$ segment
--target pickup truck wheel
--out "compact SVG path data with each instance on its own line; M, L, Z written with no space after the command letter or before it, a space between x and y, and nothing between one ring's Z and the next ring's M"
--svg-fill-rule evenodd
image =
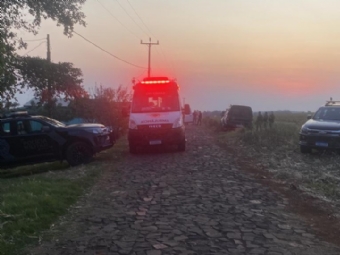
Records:
M68 147L66 151L66 159L70 166L76 166L82 164L88 163L91 161L93 154L90 146L87 144L83 142L75 142L68 146Z
M183 141L181 141L178 145L178 150L182 152L184 152L186 149L186 143L184 139Z
M311 148L306 146L300 145L300 152L304 154L309 153L313 152L312 151L312 149Z

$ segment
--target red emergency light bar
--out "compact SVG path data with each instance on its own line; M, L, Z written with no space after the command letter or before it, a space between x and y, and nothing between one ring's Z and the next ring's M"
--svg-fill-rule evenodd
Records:
M141 81L141 84L163 84L170 83L170 81L168 80L160 80L158 81L154 80L152 81Z

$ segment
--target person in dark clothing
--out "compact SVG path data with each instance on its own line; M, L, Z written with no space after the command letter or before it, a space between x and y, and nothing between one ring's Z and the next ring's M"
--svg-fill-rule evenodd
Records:
M193 112L193 124L196 125L197 124L197 120L198 114L196 110Z
M202 121L202 112L200 111L198 111L198 114L197 125L201 125Z
M268 123L268 114L269 113L265 112L263 118L263 125L266 130Z
M275 117L273 112L271 112L268 119L269 121L269 126L271 129L274 123Z
M257 116L255 124L256 124L256 130L261 130L262 128L263 117L260 111Z

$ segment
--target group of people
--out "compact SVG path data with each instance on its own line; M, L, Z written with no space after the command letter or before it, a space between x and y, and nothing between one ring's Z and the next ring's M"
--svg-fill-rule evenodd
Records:
M262 128L266 129L269 125L269 128L272 128L275 118L274 114L272 111L269 115L266 111L262 116L262 114L260 111L258 114L255 122L256 126L256 130L261 130Z
M195 110L193 113L193 124L196 125L201 125L202 123L202 113L201 111Z

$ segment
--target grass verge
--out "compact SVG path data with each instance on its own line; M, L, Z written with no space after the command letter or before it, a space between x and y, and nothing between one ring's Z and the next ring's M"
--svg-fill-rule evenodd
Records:
M18 254L20 250L28 244L35 242L39 243L40 237L40 232L50 227L51 223L66 212L68 207L73 204L86 188L90 186L99 172L97 171L90 171L87 176L76 180L60 179L54 179L41 177L29 178L25 177L16 179L12 179L0 180L0 198L1 202L0 207L0 254Z
M0 169L0 178L9 178L36 174L43 173L49 171L54 171L63 170L69 168L69 167L68 163L64 162L50 162L52 163L47 162L49 163L44 163L29 165L5 169Z
M233 132L226 132L219 126L218 119L210 118L205 121L206 126L213 131L217 138L218 143L223 147L228 147L233 149L236 158L242 161L246 157L253 162L253 164L260 168L265 169L272 173L275 179L288 183L294 183L298 186L319 197L326 198L337 203L340 202L340 171L339 154L333 151L315 151L311 154L301 154L299 147L299 130L302 124L305 120L303 114L292 114L282 115L278 116L277 120L273 128L262 129L258 131L241 129Z
M126 150L126 146L125 141L118 141L118 143L111 149L99 154L91 164L71 168L59 163L49 163L17 168L16 172L41 173L21 177L6 179L0 179L0 254L9 255L20 254L29 245L36 245L41 241L43 231L48 230L53 223L61 216L65 214L70 206L76 202L79 197L89 188L93 185L104 169L121 159Z

